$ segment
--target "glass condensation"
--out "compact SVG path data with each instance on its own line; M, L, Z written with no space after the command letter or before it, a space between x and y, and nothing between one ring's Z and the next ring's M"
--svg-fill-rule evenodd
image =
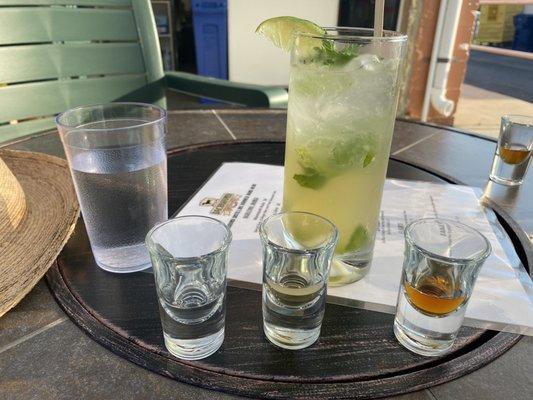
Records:
M289 349L300 349L312 345L319 337L326 302L327 284L331 260L338 235L333 224L321 217L308 213L294 212L273 215L261 223L260 232L263 250L263 323L265 335L275 345Z
M145 235L154 225L167 219L167 163L165 147L166 112L152 105L131 103L110 103L112 104L75 108L57 116L57 123L70 168L95 261L104 270L121 273L138 271L150 267L150 260L144 242Z
M204 358L216 352L224 341L227 250L231 241L231 233L228 227L220 221L208 217L196 216L183 216L168 221L153 228L147 236L146 241L151 256L154 272L165 345L170 353L179 358L191 360Z
M483 235L472 228L453 220L439 219L420 219L408 225L405 230L405 257L399 290L394 329L395 334L400 343L413 352L428 356L437 356L448 352L455 340L459 329L463 321L468 301L472 293L477 276L483 263L490 253L491 249L489 242Z

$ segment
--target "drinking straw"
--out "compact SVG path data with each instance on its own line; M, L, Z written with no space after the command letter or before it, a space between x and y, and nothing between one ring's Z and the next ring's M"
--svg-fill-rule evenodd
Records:
M384 10L384 4L385 0L375 0L375 4L374 25L374 37L379 37L383 36L383 32Z

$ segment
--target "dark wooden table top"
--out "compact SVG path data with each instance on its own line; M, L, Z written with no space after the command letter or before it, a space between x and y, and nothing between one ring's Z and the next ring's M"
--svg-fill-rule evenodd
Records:
M41 282L17 307L0 320L0 399L55 398L174 398L223 399L235 397L179 383L149 372L109 352L84 335L56 305L46 286ZM397 121L391 153L398 159L413 163L427 170L446 175L465 184L486 189L493 206L512 219L513 228L518 229L525 251L523 255L531 263L531 239L533 235L533 174L530 173L525 183L517 190L494 185L486 185L495 145L494 141L447 129L402 121ZM186 145L224 140L249 139L282 139L284 135L286 116L284 111L264 110L215 110L204 109L173 111L169 113L169 149ZM508 398L527 399L533 397L532 374L533 339L528 337L523 339L504 355L480 370L451 382L425 390L401 396L402 399ZM57 133L50 132L8 144L8 148L38 151L64 156Z

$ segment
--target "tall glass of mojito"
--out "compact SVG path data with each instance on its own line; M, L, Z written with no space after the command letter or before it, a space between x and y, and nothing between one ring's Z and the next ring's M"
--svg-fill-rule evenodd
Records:
M283 211L304 211L320 215L330 220L337 226L340 236L330 274L330 285L342 285L362 279L370 268L397 107L400 68L404 57L407 36L385 31L383 37L374 37L372 29L344 28L322 28L293 32L291 45L291 63L285 161Z

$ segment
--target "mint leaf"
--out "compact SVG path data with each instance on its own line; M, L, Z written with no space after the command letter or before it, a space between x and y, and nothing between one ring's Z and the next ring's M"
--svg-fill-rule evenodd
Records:
M324 40L322 43L322 47L314 47L315 53L309 61L326 65L342 66L354 58L358 56L359 52L360 46L356 44L347 44L341 49L336 48L332 41Z
M297 181L300 186L316 190L322 187L326 183L327 179L323 174L319 173L316 167L310 152L309 149L304 146L296 150L299 165L303 169L304 173L302 174L294 174L293 179Z
M319 189L329 180L349 171L368 167L374 162L378 148L378 144L375 134L372 132L352 135L351 132L347 132L339 138L325 137L318 137L313 139L296 149L296 155L298 163L304 173L294 175L293 177L301 186L315 189Z
M351 164L354 157L354 149L350 147L347 143L343 141L338 143L332 150L332 158L336 165L341 166L345 166Z
M313 160L311 156L310 151L305 147L301 147L297 149L296 150L298 161L298 162L303 169L315 169Z
M316 190L322 187L326 182L327 178L318 174L316 170L310 168L306 168L303 174L294 174L293 179L297 181L300 186Z
M363 135L362 138L358 136L352 139L345 141L339 141L337 145L333 148L332 155L332 159L337 167L337 169L347 169L351 167L361 167L365 168L373 162L375 158L375 142L372 137Z
M371 164L374 159L375 159L375 155L374 153L369 151L366 155L363 161L363 168L364 168Z
M370 241L370 237L366 228L362 225L358 225L353 232L346 246L342 251L342 253L352 252L357 250L367 245Z

